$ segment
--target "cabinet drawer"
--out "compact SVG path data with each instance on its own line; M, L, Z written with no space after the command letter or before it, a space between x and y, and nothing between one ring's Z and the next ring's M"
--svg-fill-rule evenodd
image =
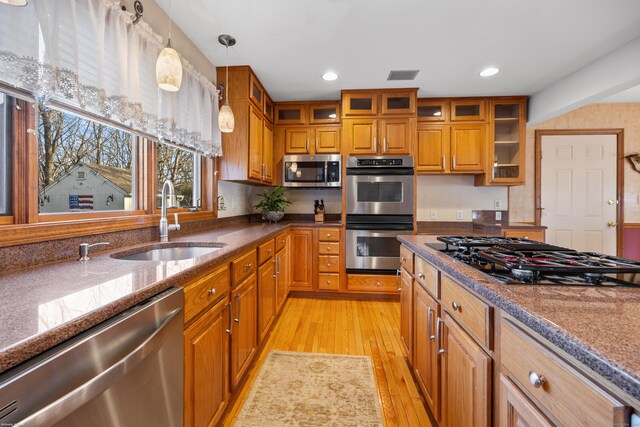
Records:
M401 244L400 251L400 258L402 267L409 273L414 273L414 255L412 251L405 246Z
M469 292L456 283L446 275L441 275L442 295L442 306L477 340L488 348L491 348L490 332L491 312L491 307Z
M318 272L330 272L335 273L339 272L339 256L323 256L318 256Z
M332 290L336 291L340 290L340 274L334 274L322 273L324 274L319 274L318 279L318 290Z
M319 241L324 241L339 242L340 238L340 229L336 228L321 228L319 231Z
M527 239L541 242L545 241L545 230L534 230L512 229L502 230L502 235L506 237L514 237Z
M348 275L347 287L349 291L364 292L398 293L397 289L399 285L397 282L398 278L396 276L378 275Z
M255 250L252 250L237 258L231 263L232 269L232 283L234 286L238 284L256 270L256 254Z
M318 245L318 253L324 255L337 255L340 253L339 249L339 245L341 245L337 242L319 242Z
M415 260L414 275L416 279L424 288L430 292L433 297L438 298L440 297L439 271L433 266L423 259L415 255Z
M259 265L261 265L268 260L273 258L275 251L275 247L274 240L272 239L262 244L258 248L258 261Z
M227 295L230 288L230 277L229 270L226 265L210 273L207 273L187 283L184 290L184 324L188 323L191 319L195 318L204 309Z
M286 246L287 237L286 233L283 233L275 237L275 251L278 252Z
M501 362L511 378L536 401L545 410L562 425L601 426L628 425L628 408L590 382L568 364L552 353L532 338L527 336L508 321L502 321L500 345L501 353ZM541 382L536 382L536 377L542 378Z

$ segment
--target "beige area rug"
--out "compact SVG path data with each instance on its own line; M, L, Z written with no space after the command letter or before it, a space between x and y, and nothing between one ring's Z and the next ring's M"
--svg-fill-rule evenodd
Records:
M242 426L383 426L372 363L370 357L362 356L276 351L270 351L254 383L235 425Z

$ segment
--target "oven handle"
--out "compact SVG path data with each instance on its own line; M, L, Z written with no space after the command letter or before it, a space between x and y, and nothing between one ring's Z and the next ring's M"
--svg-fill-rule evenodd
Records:
M347 224L346 227L347 230L377 230L383 231L387 230L392 231L413 231L413 224L370 224Z
M347 175L350 176L391 176L414 175L414 168L347 168Z

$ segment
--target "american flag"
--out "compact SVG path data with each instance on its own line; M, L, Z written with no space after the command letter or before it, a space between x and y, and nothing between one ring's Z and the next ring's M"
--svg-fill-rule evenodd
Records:
M85 209L92 210L93 208L93 195L69 195L69 208L72 209L81 209L81 210Z

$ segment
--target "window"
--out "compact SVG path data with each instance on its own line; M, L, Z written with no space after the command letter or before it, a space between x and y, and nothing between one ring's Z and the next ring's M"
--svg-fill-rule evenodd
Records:
M126 211L134 209L135 191L134 174L136 137L132 134L108 125L50 107L40 105L37 116L39 130L38 135L38 150L39 172L38 185L39 213L48 213L106 211Z
M10 199L11 191L11 127L11 98L0 92L0 215L11 215Z
M170 145L159 143L157 149L157 187L156 206L160 209L162 200L161 193L164 181L168 179L172 181L176 192L178 207L184 208L200 206L200 156L188 151Z

